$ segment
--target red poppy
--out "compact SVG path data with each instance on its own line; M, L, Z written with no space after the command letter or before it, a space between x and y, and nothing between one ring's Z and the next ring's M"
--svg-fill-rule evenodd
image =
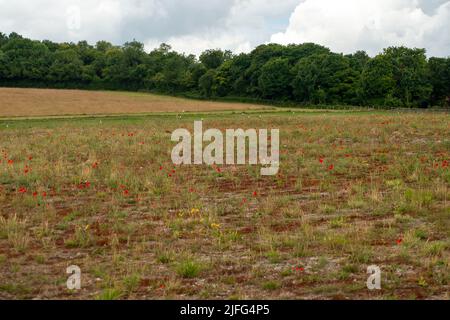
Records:
M331 164L328 169L330 170L328 171L332 171L334 168L334 166L335 165Z
M446 160L445 159L442 163L442 167L445 168L449 167L449 162Z
M32 156L29 156L28 159L29 160L31 161L33 158Z
M46 197L47 195L46 191L45 193L44 191L42 194L43 197Z
M34 192L33 195L33 197L37 197L38 193L36 192Z
M96 169L98 167L98 163L96 161L92 166L92 168Z
M10 159L9 161L8 159L8 164L11 165L15 162L14 161Z
M320 158L322 159L319 159L319 161L322 165L324 163L324 159Z
M396 240L397 245L399 245L404 241L402 240L404 239L400 238Z
M124 196L128 196L129 194L129 190L124 190L123 192Z
M161 165L159 169L161 172L163 169L163 167Z
M27 192L27 189L24 187L20 187L19 189L19 193L22 193L23 194Z
M257 195L258 195L256 191L254 192L253 193L253 197L257 197Z

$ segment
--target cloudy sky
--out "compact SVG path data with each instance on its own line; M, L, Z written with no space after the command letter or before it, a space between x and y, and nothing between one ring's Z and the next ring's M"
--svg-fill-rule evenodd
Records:
M248 52L257 45L272 42L286 44L292 43L313 42L328 46L334 51L347 53L362 49L373 55L389 45L402 45L426 48L430 56L450 56L450 0L189 0L32 0L0 0L0 32L9 33L13 31L34 39L49 39L55 41L71 41L88 40L91 44L103 39L118 44L134 39L144 42L148 51L163 42L169 43L178 51L197 54L208 48L218 48L229 49L235 52Z

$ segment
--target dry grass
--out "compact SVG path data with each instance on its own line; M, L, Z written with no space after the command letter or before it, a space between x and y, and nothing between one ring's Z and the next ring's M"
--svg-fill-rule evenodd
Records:
M269 108L265 106L236 103L228 103L200 101L142 93L110 92L71 90L33 89L0 88L0 117L32 117L41 116L84 115L129 114L149 113L158 112L176 112L232 110L239 110L258 109Z

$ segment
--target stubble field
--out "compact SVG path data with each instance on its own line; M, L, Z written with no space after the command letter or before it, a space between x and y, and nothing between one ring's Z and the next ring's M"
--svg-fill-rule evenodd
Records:
M0 120L0 298L53 299L268 299L448 299L450 271L450 208L449 204L450 116L444 113L352 112L322 113L295 111L186 114L60 119ZM275 177L260 177L260 166L174 166L171 161L171 132L179 127L193 131L193 121L204 119L204 129L251 128L280 128L280 173ZM82 274L82 290L72 292L66 288L66 268L71 265L80 266ZM366 286L368 265L378 265L382 271L382 290L369 291Z

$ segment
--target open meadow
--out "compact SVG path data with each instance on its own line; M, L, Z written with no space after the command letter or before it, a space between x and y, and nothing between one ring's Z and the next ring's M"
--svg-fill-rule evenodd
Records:
M143 98L136 97L136 112L175 111L179 113L86 118L46 119L0 119L0 299L294 299L448 299L450 290L450 193L450 116L443 112L320 112L297 110L190 113L180 113L186 111L238 110L248 106L167 98L154 108L147 108ZM262 177L259 166L173 166L171 132L179 128L193 129L193 121L201 119L205 128L280 129L280 170L277 176ZM120 100L126 96L114 92L98 109L96 100L86 97L83 103L86 109L57 105L58 93L53 100L46 92L42 97L50 107L30 109L14 99L0 101L0 117L93 113L123 113ZM369 291L366 286L367 268L375 264L382 269L382 290ZM71 265L80 266L82 274L82 288L78 291L68 291L66 268ZM118 109L108 110L111 98L117 100ZM11 97L11 89L0 89ZM103 93L86 93L102 98Z

